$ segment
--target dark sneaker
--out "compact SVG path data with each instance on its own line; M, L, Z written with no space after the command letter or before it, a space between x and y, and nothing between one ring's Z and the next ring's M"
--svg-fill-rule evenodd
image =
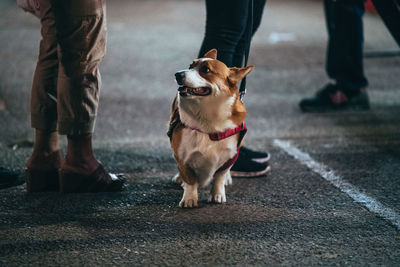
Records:
M303 112L324 112L346 110L366 110L370 109L369 98L365 88L361 88L359 93L350 95L345 93L338 88L336 84L328 84L323 88L319 91L318 91L314 97L302 99L299 105Z
M232 167L230 171L232 177L256 177L264 175L269 172L271 168L270 167L267 163L259 163L254 161L250 158L243 156L239 153L239 157L235 163Z
M258 162L259 163L263 163L268 162L270 158L270 154L265 152L261 152L252 150L246 147L242 146L240 149L239 153L239 157L241 156L249 158L254 161Z
M23 184L25 182L25 178L23 174L19 173L0 167L0 189L2 189L6 188Z

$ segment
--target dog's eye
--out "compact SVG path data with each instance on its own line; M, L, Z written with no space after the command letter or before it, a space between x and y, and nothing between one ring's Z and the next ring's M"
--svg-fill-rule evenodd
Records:
M195 62L193 62L189 65L189 69L193 69L195 65Z
M209 73L210 71L210 70L207 66L203 66L201 69L201 72L205 73Z

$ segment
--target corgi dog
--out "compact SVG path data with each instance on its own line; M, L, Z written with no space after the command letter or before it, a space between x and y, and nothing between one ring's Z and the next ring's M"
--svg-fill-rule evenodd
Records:
M217 60L217 50L213 49L206 53L203 58L195 59L188 69L179 71L174 75L179 86L178 92L173 102L168 134L175 159L177 163L179 173L172 179L178 183L183 183L184 193L179 205L181 207L190 208L198 206L198 186L206 186L212 182L212 188L208 202L221 203L226 202L225 185L232 183L230 169L238 156L238 152L247 129L244 120L246 116L246 109L239 96L237 83L252 71L255 66L249 66L242 68L229 68L223 63Z

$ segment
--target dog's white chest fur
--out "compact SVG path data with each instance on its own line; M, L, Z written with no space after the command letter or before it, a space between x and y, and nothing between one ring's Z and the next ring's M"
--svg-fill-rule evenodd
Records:
M198 183L203 186L208 184L212 179L216 171L226 163L230 159L234 157L237 152L237 136L234 135L222 140L214 141L209 138L209 135L189 128L182 129L183 130L181 143L178 150L178 154L183 163L191 168L197 176Z

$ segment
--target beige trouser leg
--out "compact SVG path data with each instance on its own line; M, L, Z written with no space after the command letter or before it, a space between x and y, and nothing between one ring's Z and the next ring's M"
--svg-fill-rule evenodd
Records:
M41 10L43 6L42 21L42 37L40 54L33 84L31 102L32 126L37 129L44 130L55 130L56 121L59 134L79 135L93 132L97 112L101 80L98 66L105 53L106 35L105 0L40 0ZM49 93L55 96L57 100L57 112L55 108L54 101L49 97ZM57 81L55 86L55 76ZM48 32L52 34L43 34Z

